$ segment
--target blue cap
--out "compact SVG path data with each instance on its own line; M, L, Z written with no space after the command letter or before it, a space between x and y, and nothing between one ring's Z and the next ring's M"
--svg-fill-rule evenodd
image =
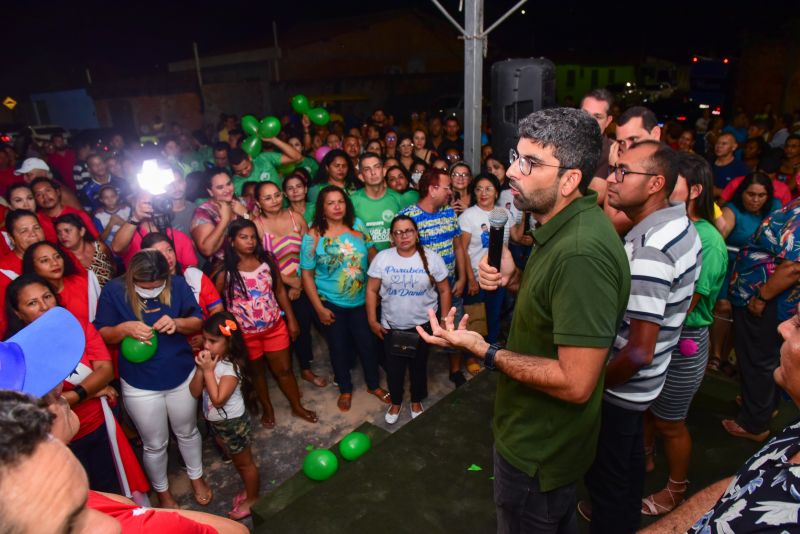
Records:
M54 307L4 342L0 342L0 389L10 389L40 397L45 395L63 382L77 368L85 349L85 336L83 328L77 319L68 311L60 307Z

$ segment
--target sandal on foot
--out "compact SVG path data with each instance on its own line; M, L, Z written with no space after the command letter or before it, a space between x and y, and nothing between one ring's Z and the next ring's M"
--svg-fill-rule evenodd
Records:
M768 437L770 432L767 430L758 434L750 433L740 426L735 420L730 419L722 420L722 425L728 433L735 437L745 438L758 443L764 442Z
M239 505L244 502L247 498L246 493L242 494L242 493L235 495L232 503L232 507L231 511L238 509Z
M323 377L315 374L309 370L308 373L314 378L307 378L306 372L301 373L301 378L317 387L326 387L328 384L327 380Z
M249 509L245 511L241 510L236 506L227 514L230 519L238 521L246 518L251 516L251 512Z
M337 405L340 411L345 412L349 411L351 407L352 393L341 393L337 401Z
M717 357L709 357L706 370L713 372L720 372L721 359Z
M685 480L681 482L673 481L670 477L667 487L664 488L669 495L672 502L672 505L663 505L656 502L654 498L656 494L652 494L642 500L642 505L641 514L649 516L659 516L670 512L680 504L685 498L684 494L686 493L688 487L689 481ZM669 486L670 484L682 486L682 489L671 489ZM676 494L680 495L680 502L676 498Z
M261 424L263 428L270 429L274 429L276 424L274 417L265 419L262 415L261 422Z
M390 393L386 391L379 387L372 390L368 389L368 393L372 394L382 401L383 403L387 404L391 404L391 397Z
M318 418L316 413L310 410L306 410L306 414L292 410L292 416L302 419L310 423L318 423Z
M208 487L208 491L205 495L201 495L198 493L194 492L193 495L196 502L201 505L204 506L208 505L213 499L213 491Z

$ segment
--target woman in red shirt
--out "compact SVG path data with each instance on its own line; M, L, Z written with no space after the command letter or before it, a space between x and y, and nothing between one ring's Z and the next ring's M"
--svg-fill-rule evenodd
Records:
M40 241L29 246L24 255L22 261L24 274L35 274L48 281L56 291L63 306L82 322L90 322L94 320L100 291L100 287L96 277L91 270L80 274L72 262L67 260L66 254L60 246L46 241Z
M103 340L91 323L78 317L84 331L86 347L80 362L74 372L64 380L62 395L78 417L80 423L79 428L69 445L72 451L87 471L91 490L122 493L102 405L100 398L105 396L113 405L119 393L109 384L114 375L110 355ZM15 312L9 317L5 340L55 306L59 305L57 294L47 280L35 274L23 274L8 285L5 302L6 308ZM119 451L129 491L146 493L149 488L145 477L127 440L118 438ZM119 427L115 423L116 436L122 435Z

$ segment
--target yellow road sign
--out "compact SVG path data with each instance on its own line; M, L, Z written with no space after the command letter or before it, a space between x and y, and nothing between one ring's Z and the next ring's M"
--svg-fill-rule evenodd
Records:
M3 100L3 105L9 109L9 110L13 110L16 106L18 102L9 96Z

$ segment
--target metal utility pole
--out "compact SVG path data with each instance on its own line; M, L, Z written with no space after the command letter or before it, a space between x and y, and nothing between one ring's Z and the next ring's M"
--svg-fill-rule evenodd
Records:
M482 99L483 67L483 59L486 55L488 40L488 34L524 4L528 0L521 0L487 29L483 30L483 0L465 0L465 25L463 29L437 0L431 1L461 34L465 44L464 51L464 122L463 126L464 142L464 161L469 164L475 174L479 171L480 166Z

